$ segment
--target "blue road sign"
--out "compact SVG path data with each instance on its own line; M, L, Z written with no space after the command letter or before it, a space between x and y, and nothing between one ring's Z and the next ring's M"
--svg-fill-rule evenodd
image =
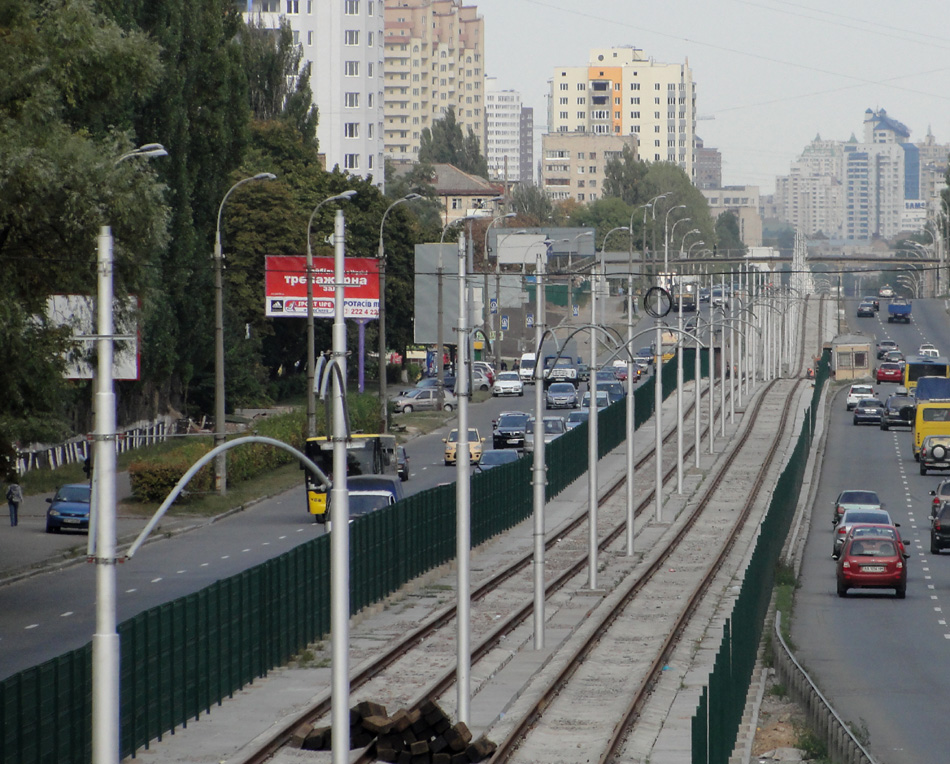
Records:
M534 317L533 313L526 313L526 328L533 328L534 324Z
M501 318L500 331L509 331L509 315L502 315Z
M490 314L497 314L498 302L496 298L490 298Z
M575 304L573 305L572 306L572 313L574 317L578 317L579 315L579 305Z

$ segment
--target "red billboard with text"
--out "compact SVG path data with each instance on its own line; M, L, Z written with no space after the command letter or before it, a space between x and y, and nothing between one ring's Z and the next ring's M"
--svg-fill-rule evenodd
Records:
M266 256L266 278L265 311L267 317L307 317L307 277L305 256ZM379 314L379 277L378 260L374 258L345 258L345 269L344 318L378 319ZM315 317L333 318L335 302L334 257L314 257L312 278L313 288L313 313Z

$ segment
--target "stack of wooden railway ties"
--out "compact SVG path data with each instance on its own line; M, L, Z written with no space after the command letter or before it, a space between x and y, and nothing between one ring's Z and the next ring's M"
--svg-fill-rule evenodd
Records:
M473 741L471 732L463 721L453 725L450 718L434 700L426 700L418 708L408 711L402 708L390 716L383 705L368 701L361 702L350 710L350 737L352 749L367 748L380 761L402 764L470 764L488 759L495 751L497 745L483 736ZM332 727L316 727L310 724L303 724L294 735L294 743L304 750L330 750L332 746Z

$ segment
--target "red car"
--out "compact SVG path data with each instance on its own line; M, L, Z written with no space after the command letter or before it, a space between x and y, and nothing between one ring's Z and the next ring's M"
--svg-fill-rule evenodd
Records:
M900 364L895 362L886 362L879 365L876 370L876 382L895 382L900 383L904 380Z
M627 380L627 368L625 363L623 366L615 365L613 368L614 373L617 380L622 382Z
M895 589L897 599L902 599L906 597L907 570L904 557L893 537L863 535L854 537L847 541L837 562L837 593L839 597L845 597L850 588L874 588Z
M844 543L846 543L852 539L857 537L870 536L878 536L893 539L897 544L899 552L907 559L909 555L906 551L905 544L898 531L899 524L895 525L878 524L866 523L867 524L855 523L848 531Z

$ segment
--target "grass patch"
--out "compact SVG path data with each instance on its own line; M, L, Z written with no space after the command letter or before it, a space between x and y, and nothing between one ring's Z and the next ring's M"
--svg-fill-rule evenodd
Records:
M227 496L220 496L215 493L191 494L188 503L181 505L173 504L167 514L173 516L195 516L212 517L259 499L275 495L299 487L301 517L305 517L307 513L303 484L303 473L296 463L279 467L265 474L246 481L229 485ZM160 506L160 502L140 502L126 499L122 504L123 511L132 514L151 515Z
M792 566L787 565L777 565L775 576L776 598L776 609L782 613L781 626L782 637L788 645L792 646L790 633L794 602L794 595L797 584Z
M796 740L795 747L803 751L805 760L816 762L829 762L827 745L825 741L809 728L803 727L796 727Z
M784 684L775 684L770 687L769 692L770 695L779 698L785 698L788 694L788 690Z

